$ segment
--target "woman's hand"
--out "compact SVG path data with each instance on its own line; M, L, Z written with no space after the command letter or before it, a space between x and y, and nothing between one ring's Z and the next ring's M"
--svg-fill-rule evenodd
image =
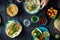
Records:
M49 1L50 0L41 0L41 4L42 8L41 9L45 7Z

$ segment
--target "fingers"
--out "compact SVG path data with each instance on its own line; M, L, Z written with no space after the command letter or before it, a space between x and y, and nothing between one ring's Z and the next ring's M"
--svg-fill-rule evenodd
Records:
M45 0L41 0L41 5L43 5L44 1Z
M46 4L43 2L44 3L40 6L42 6L41 9L43 9L44 8Z
M45 5L44 1L45 2L44 0L41 0L41 4L39 4L43 7L40 8L43 9Z
M40 8L42 9L46 6L49 1L50 0L41 0L41 4L39 4L43 7Z

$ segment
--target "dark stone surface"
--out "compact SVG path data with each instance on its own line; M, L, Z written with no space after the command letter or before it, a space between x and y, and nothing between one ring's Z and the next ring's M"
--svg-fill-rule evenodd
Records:
M0 40L31 40L31 32L34 28L39 27L40 25L39 23L34 24L34 23L31 23L31 25L29 27L26 27L23 25L23 23L22 23L24 19L29 19L30 20L32 15L33 16L33 15L28 14L27 12L25 12L24 8L23 8L23 2L19 4L19 3L16 2L15 0L13 1L13 3L17 4L18 7L19 7L19 12L18 12L18 15L15 16L15 17L10 17L10 16L8 16L5 11L5 8L7 6L7 4L9 4L9 2L12 2L12 1L6 1L6 0L5 1L0 0L0 2L2 1L2 3L0 3L0 14L2 16L2 25L0 25ZM21 22L23 29L21 33L19 36L13 39L9 38L5 33L4 26L5 24L8 20L16 19L16 20L19 20ZM48 24L47 25L45 25L46 28L48 28L49 32L51 33L51 37L50 37L50 40L57 40L57 39L54 38L54 35L56 34L55 30L54 30L54 26L53 25L54 20L49 19L46 15L46 10L47 10L47 8L51 7L51 6L59 10L59 8L57 8L57 0L53 0L53 1L51 0L46 7L46 5L44 9L41 10L37 14L34 14L40 17L40 16L46 17L48 19ZM3 5L2 4L3 3ZM58 40L59 40L59 39Z

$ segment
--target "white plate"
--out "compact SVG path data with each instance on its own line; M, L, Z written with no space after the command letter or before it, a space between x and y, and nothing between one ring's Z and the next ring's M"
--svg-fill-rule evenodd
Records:
M15 32L14 34L10 35L6 32L9 32L9 30L6 30L6 29L10 28L8 27L10 26L14 23L17 22L15 23L19 23L17 20L11 20L7 22L5 28L5 30L7 36L11 37L9 38L14 38L18 36L21 32L22 31L22 27L20 23L20 27L19 26L20 30ZM13 29L14 29L14 28L13 27Z

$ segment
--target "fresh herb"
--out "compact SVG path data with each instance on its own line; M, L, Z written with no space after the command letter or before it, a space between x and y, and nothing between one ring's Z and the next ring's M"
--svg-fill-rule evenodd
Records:
M36 9L37 7L35 3L33 6L32 4L32 11Z
M9 34L11 35L15 33L17 30L18 32L18 30L17 26L18 28L17 23L15 23L10 29Z

